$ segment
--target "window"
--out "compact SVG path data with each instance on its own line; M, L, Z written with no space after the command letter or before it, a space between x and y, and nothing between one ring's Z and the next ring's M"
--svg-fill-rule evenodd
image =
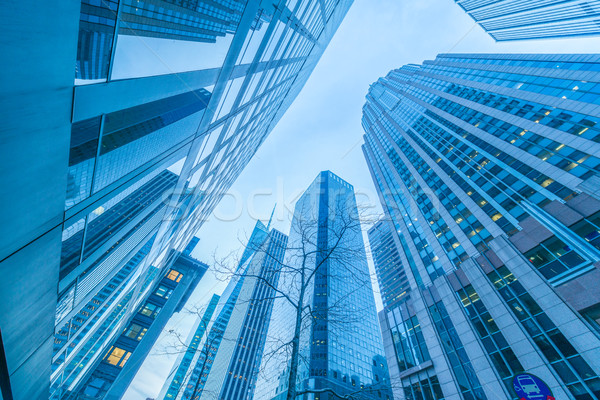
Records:
M531 250L524 254L527 259L532 263L534 267L538 269L546 279L551 279L565 273L570 270L575 268L587 261L574 251L566 244L556 237L553 237L546 240Z
M600 212L598 212L590 216L571 226L570 225L570 229L589 243L599 249L600 249Z
M99 394L103 387L106 382L105 380L95 377L92 380L85 389L84 392L85 395L90 396L96 397Z
M113 346L105 359L106 362L112 365L117 366L121 368L123 367L130 356L131 352L125 350L117 347Z
M180 281L183 275L183 274L175 270L171 269L168 273L166 277L169 279L173 281L178 282Z
M131 323L129 327L125 329L124 334L126 336L135 340L140 341L143 337L147 331L147 328L135 323Z
M140 310L139 312L144 315L153 318L155 318L160 311L161 307L151 303L146 303Z
M590 367L579 355L576 350L543 311L535 301L506 267L502 266L498 269L489 273L488 277L509 306L512 311L532 338L542 353L576 399L589 399L591 393L597 394L597 387L598 381L595 374L589 375Z
M155 294L160 297L167 299L169 298L173 291L173 290L166 287L167 286L160 285L156 291Z

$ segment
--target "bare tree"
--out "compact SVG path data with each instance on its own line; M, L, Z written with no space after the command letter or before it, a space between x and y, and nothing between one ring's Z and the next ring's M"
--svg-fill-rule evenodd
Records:
M203 382L211 367L212 359L216 353L221 342L225 340L222 329L214 325L219 319L219 315L213 314L211 318L205 318L205 313L208 306L193 306L190 308L186 308L185 312L191 315L196 315L199 320L199 325L195 330L196 333L202 327L202 337L200 337L196 345L192 347L190 342L184 339L183 335L179 332L173 329L168 332L169 336L171 340L156 354L169 355L188 353L193 352L194 355L185 376L181 379L180 384L179 392L189 389L182 385L186 383L194 385L191 389L190 395L185 397L190 399L199 400L203 393ZM180 365L176 365L172 373L176 373ZM170 374L168 380L173 379ZM219 312L218 308L215 313Z
M319 211L314 198L307 196L299 200L292 223L284 262L274 262L270 268L253 271L231 267L237 264L215 259L215 268L228 272L230 276L240 275L253 278L269 289L267 296L252 301L267 301L275 304L260 373L266 381L279 378L286 390L285 400L296 400L308 394L326 394L333 399L357 399L377 398L380 392L389 393L389 383L386 379L387 372L381 374L380 382L355 382L351 377L340 379L338 383L328 378L327 366L311 368L311 354L307 350L315 341L324 343L333 335L356 334L366 313L375 314L373 303L361 304L359 293L364 293L365 287L371 288L371 277L368 271L360 220L372 219L364 210L358 211L354 198L348 200L348 196L330 196L327 206ZM323 377L324 387L311 387L301 384L309 376ZM275 250L262 247L260 251L264 257L276 258ZM385 371L385 360L380 356L377 367ZM282 333L276 330L280 326L285 326ZM372 315L375 327L377 327L376 316ZM320 363L313 360L312 367ZM277 399L284 399L280 394Z

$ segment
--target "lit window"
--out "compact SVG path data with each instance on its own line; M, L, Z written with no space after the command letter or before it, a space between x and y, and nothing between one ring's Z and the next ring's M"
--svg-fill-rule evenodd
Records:
M154 304L150 303L146 303L140 310L140 313L149 317L155 318L161 308L158 306Z
M162 285L160 285L156 291L155 293L156 295L164 298L167 299L169 298L173 291L173 290L166 287Z
M131 355L131 352L126 352L125 356L124 356L119 364L119 367L123 367Z
M181 279L183 275L183 274L175 270L171 269L167 275L166 277L171 280L177 282L179 282Z
M132 353L123 349L113 346L111 350L105 359L106 362L112 365L122 367L128 359Z
M147 328L144 327L135 323L132 323L129 327L125 329L124 335L135 340L140 341L143 337L147 331Z

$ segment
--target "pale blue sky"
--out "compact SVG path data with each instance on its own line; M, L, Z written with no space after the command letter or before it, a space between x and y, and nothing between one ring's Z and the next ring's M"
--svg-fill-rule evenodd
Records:
M212 217L197 234L202 240L193 255L209 263L215 250L222 255L242 248L239 239L244 239L254 226L256 217L267 220L274 204L278 203L274 226L287 234L289 227L289 214L282 203L287 203L307 187L321 170L329 169L354 185L356 191L367 194L373 204L381 210L360 146L362 142L361 111L369 85L392 70L408 63L419 63L445 52L527 53L600 53L600 38L524 41L509 43L496 43L452 0L356 0L302 92L230 190L239 198L244 199L241 216L231 221L220 221ZM175 359L152 354L144 364L126 395L125 400L143 400L156 397ZM221 293L225 284L216 280L210 273L206 275L190 300L199 305L208 302L214 292ZM179 329L186 337L194 318L182 313L173 317L166 329ZM217 214L227 217L235 214L232 198L228 197L217 207ZM248 197L259 193L273 193L255 197L249 208ZM165 344L162 335L154 351ZM361 196L359 202L365 202L366 198Z

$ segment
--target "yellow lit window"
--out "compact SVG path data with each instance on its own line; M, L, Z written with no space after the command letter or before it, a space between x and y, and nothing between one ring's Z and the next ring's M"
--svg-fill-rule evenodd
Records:
M554 180L549 178L550 179L547 179L541 183L541 186L545 188L546 187L550 185L550 184L554 182Z
M123 349L113 346L107 357L105 359L106 362L112 365L122 367L129 357L131 353Z
M173 281L178 282L180 281L183 275L183 274L175 270L171 269L167 275L167 278Z
M130 352L126 352L125 356L122 359L119 365L119 367L123 367L129 358L131 354Z
M581 135L586 132L589 128L587 127L581 130L581 131L576 134Z
M492 220L495 221L500 220L498 219L502 218L502 214L501 213L497 213L492 216Z

